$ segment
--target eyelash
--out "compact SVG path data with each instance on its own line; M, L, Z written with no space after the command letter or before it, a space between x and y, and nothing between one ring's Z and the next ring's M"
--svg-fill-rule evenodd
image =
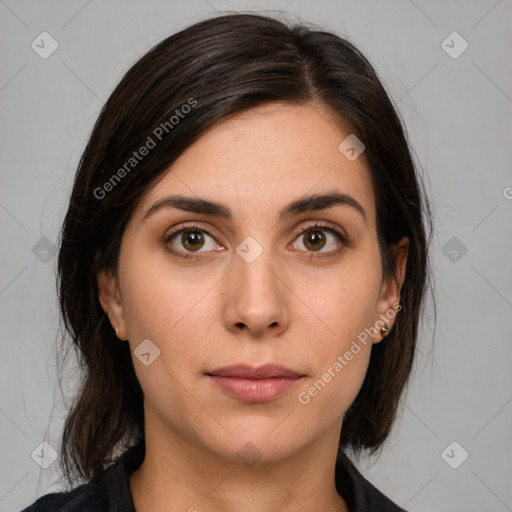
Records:
M331 224L327 222L316 222L305 227L294 233L294 240L306 233L310 231L321 230L328 231L337 237L342 247L328 253L317 253L313 251L308 251L311 255L310 259L317 258L328 258L336 256L344 247L350 247L351 243L348 238L343 235ZM215 238L208 229L205 228L193 223L188 223L164 236L164 244L172 254L185 260L197 260L203 258L198 253L194 253L178 251L168 246L168 244L174 236L183 232L196 230L205 233L211 237Z

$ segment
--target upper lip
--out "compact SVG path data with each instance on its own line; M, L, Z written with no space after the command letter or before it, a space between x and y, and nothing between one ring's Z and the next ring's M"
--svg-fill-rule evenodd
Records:
M225 366L208 373L207 375L216 376L240 378L253 379L278 378L299 378L303 376L290 369L280 365L273 364L269 364L258 367L252 367L249 365L240 364L240 365Z

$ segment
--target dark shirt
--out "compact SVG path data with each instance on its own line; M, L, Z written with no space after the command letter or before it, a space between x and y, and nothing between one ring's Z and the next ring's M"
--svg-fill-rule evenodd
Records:
M87 483L81 485L69 491L49 494L43 496L20 512L136 512L130 490L129 477L143 462L145 454L145 446L143 438L138 443L126 450L116 462L97 474ZM338 492L344 499L351 512L406 512L385 496L364 478L347 456L343 454L336 463L335 480Z

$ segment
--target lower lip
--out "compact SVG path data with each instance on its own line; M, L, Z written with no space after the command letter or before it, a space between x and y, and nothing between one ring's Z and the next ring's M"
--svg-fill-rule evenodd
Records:
M250 403L262 403L272 401L286 393L292 387L302 380L302 378L296 378L280 377L261 379L252 379L232 377L210 376L213 382L223 390L227 394L239 400Z

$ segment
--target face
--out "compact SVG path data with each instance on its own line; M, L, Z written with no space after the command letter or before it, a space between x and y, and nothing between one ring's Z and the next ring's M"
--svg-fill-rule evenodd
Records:
M141 199L123 235L117 277L104 272L99 275L100 301L121 338L129 342L137 376L144 392L146 428L191 447L232 460L246 443L251 442L266 460L278 460L329 437L337 442L343 417L362 385L368 365L372 344L382 341L381 329L371 330L380 320L392 327L405 265L407 239L397 249L398 280L383 280L376 228L375 198L368 168L361 156L351 162L337 147L351 133L320 104L298 106L270 104L237 114L211 129L177 159L159 182ZM238 364L254 369L268 364L286 367L293 375L280 368L259 381L217 370ZM169 196L212 202L206 208L173 202ZM303 202L299 200L331 194L331 200Z

